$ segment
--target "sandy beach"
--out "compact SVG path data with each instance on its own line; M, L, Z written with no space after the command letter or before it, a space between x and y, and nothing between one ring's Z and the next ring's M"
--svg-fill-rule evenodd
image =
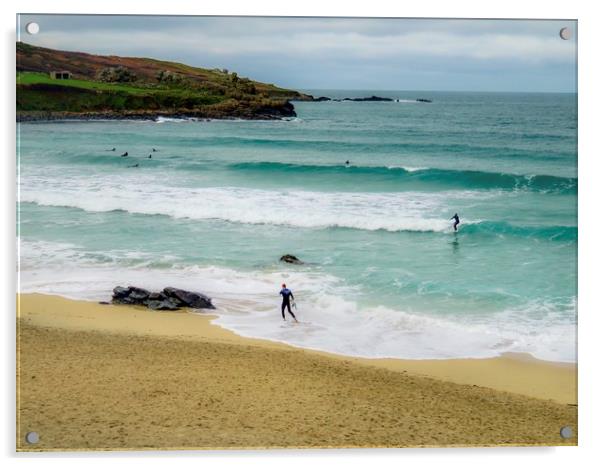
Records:
M577 445L576 365L540 361L525 355L512 354L490 359L444 360L373 360L328 354L240 336L211 323L212 316L184 312L154 312L140 308L96 304L43 295L18 295L17 428L17 449L21 451L58 450L302 448L528 445ZM40 443L29 446L23 439L28 431L39 432ZM571 425L576 436L565 440L558 435L561 426Z

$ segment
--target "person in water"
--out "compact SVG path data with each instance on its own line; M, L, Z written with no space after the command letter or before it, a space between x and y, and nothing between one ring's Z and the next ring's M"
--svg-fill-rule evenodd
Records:
M121 157L127 157L128 156L128 152L126 151L125 153L121 154Z
M350 165L350 161L348 159L345 163L346 166L349 166Z
M152 154L149 154L148 158L151 159L152 158Z
M285 308L287 308L289 313L293 318L295 322L298 322L295 315L291 310L291 306L290 301L291 297L294 301L294 297L292 291L285 286L287 285L283 283L280 293L283 299L281 307L282 316L283 320L286 320L285 315Z
M458 228L457 228L460 222L459 216L456 212L453 217L449 220L454 220L454 224L453 225L454 231L458 231Z

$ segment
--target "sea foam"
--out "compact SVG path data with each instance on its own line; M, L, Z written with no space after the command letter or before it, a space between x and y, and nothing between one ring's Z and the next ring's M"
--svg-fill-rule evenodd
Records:
M571 362L575 360L575 323L570 318L574 313L575 302L566 303L535 301L522 306L486 315L445 316L428 309L393 308L358 304L361 289L346 285L342 279L319 271L273 267L245 271L213 266L174 266L170 268L158 269L143 265L127 268L120 265L127 253L123 251L106 251L108 255L114 254L114 261L102 265L95 263L90 252L62 243L22 241L21 249L20 291L52 294L93 301L110 299L112 288L118 284L139 286L154 290L172 286L201 291L211 296L217 306L215 323L241 335L283 342L296 346L361 357L382 358L389 357L413 359L478 358L492 357L508 352L527 352L541 359ZM293 289L298 307L294 309L301 324L282 321L280 314L279 285L284 281ZM559 312L559 306L571 307L573 312ZM169 258L177 264L178 257Z
M219 220L238 223L275 225L308 228L347 228L373 231L380 230L392 231L441 232L450 231L449 206L463 199L481 199L500 194L496 192L482 193L471 191L450 191L434 193L410 192L376 193L320 192L294 190L274 191L257 189L225 187L195 188L155 184L150 176L147 180L143 175L131 179L126 177L101 179L97 176L57 179L33 176L23 180L20 194L22 202L31 202L39 205L78 208L90 212L124 211L137 214L158 215L199 220ZM471 223L471 219L463 219L464 223Z

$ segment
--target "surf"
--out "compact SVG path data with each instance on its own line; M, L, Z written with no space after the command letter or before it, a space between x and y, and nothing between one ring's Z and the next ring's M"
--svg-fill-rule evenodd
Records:
M372 177L382 181L396 182L401 185L418 182L426 184L439 185L443 188L448 187L454 187L460 189L486 189L529 190L539 192L561 193L574 194L577 190L577 178L561 177L546 175L527 175L469 170L458 170L422 167L350 165L302 164L263 161L265 162L246 162L231 164L228 168L234 171L258 173L265 173L267 177L280 173L285 176L300 175L328 176L332 181L333 177L352 178L360 176L367 178Z

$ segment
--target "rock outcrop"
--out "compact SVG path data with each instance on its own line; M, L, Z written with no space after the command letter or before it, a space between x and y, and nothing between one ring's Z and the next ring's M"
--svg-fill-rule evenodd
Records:
M374 101L393 101L393 98L381 97L373 95L369 97L351 98L345 98L341 100L345 101L364 102L369 101L367 102Z
M338 102L380 102L378 101L389 102L394 101L394 99L386 97L382 97L373 95L369 97L360 97L352 98L348 97L342 98L332 98L325 96L315 97L309 96L311 97L310 101L317 102L325 102L329 101ZM299 100L298 98L294 100Z
M116 304L139 305L146 306L150 309L155 310L168 310L172 311L185 307L197 309L216 309L210 298L204 294L171 287L167 287L161 292L150 292L142 288L131 286L126 287L118 286L113 289L112 303Z

